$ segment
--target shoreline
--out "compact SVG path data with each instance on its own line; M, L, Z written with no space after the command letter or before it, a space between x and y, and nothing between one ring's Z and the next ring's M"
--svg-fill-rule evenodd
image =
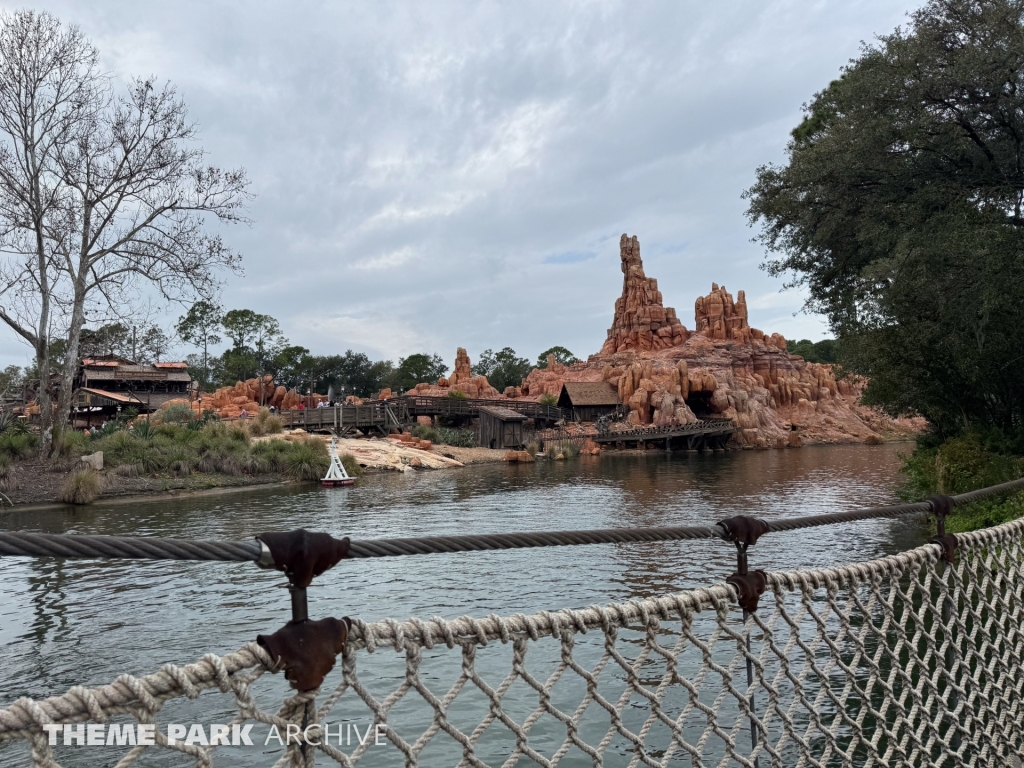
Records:
M165 501L180 499L209 497L254 491L260 489L276 490L291 487L318 485L318 481L285 479L281 480L261 481L256 478L246 478L248 482L237 482L242 478L232 477L230 484L215 487L199 488L179 487L175 488L143 490L100 497L92 504L78 505L54 501L31 501L26 503L0 507L0 514L45 511ZM505 451L496 449L460 448L449 446L438 446L432 451L416 451L425 454L433 453L454 460L450 465L436 467L422 466L414 468L410 466L404 471L429 471L460 469L474 465L506 463ZM611 449L601 454L607 457L664 454L660 449ZM376 465L363 467L365 476L400 473L404 470L394 465ZM857 440L846 443L811 442L801 448L843 445L865 445ZM907 442L913 442L912 438L886 440L878 445ZM728 448L724 450L751 450L744 446ZM143 479L153 481L163 479L154 477ZM685 451L674 451L671 453L688 453Z

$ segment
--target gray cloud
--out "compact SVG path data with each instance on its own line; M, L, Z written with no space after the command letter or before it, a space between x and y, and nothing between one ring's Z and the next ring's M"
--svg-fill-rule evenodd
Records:
M253 225L224 233L245 254L245 278L230 280L223 297L228 307L247 307L277 316L291 340L322 354L352 348L385 357L435 350L452 359L456 345L479 351L508 345L530 357L557 343L582 356L599 350L621 287L617 241L621 232L638 235L647 270L690 328L694 299L715 281L747 292L752 325L792 337L821 337L821 319L797 314L803 299L760 271L761 248L751 243L740 193L751 183L758 164L781 161L788 133L800 118L800 105L831 80L866 40L903 22L907 6L893 1L683 3L679 2L351 3L68 2L30 2L82 27L100 48L105 66L119 78L153 74L174 81L191 108L214 164L246 167L254 181ZM1 333L0 358L22 364L29 354L9 333Z

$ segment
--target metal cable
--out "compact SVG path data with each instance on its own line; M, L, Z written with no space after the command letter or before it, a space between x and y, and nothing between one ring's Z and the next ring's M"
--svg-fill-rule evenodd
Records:
M689 527L675 527L530 532L502 534L422 537L417 538L352 541L348 558L362 558L488 550L498 550L535 547L678 540L722 538L723 530L717 526L693 526Z
M178 539L129 536L54 534L0 531L0 556L50 556L76 558L106 558L221 561L254 561L260 559L261 547L257 541L237 542L198 541Z
M580 531L549 531L496 534L380 539L351 542L348 558L370 558L556 546L726 538L726 533L720 525L699 526L635 528ZM0 556L48 556L78 558L110 558L227 561L259 561L263 547L257 541L233 542L197 541L150 537L0 532ZM932 502L920 502L766 521L770 532L781 532L833 524L932 511ZM952 497L956 508L993 496L1024 489L1024 478Z

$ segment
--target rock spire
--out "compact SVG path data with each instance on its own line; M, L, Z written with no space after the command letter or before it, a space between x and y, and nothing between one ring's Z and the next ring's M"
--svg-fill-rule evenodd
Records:
M620 240L621 269L624 276L622 296L616 300L613 322L600 354L610 354L627 351L658 350L681 345L686 342L688 335L686 328L679 322L674 309L663 306L661 293L658 289L656 279L645 277L637 238L623 234Z

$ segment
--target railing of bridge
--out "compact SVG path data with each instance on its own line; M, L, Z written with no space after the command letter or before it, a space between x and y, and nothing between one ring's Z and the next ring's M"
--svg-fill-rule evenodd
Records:
M389 427L407 423L417 416L439 416L470 419L479 416L479 408L498 405L518 412L531 418L556 421L567 417L566 411L556 406L549 406L529 401L476 399L407 395L384 400L369 401L360 405L338 405L322 408L293 409L281 412L280 416L286 426L319 429L336 429L347 425L358 428L369 427Z
M208 655L184 668L169 665L146 677L123 676L108 686L74 689L47 699L18 699L0 711L0 761L51 767L74 747L63 747L55 726L126 719L155 725L154 745L120 749L118 766L129 766L150 749L177 752L204 766L221 757L218 746L168 741L158 722L165 702L217 688L237 714L230 724L260 723L301 735L276 751L255 750L245 758L285 766L311 766L317 761L341 765L742 766L1012 766L1024 759L1024 520L956 537L944 533L944 520L955 508L993 495L1024 490L1023 480L954 497L936 496L926 502L768 521L738 516L712 526L531 533L339 542L320 535L263 534L254 542L193 542L140 538L0 533L0 556L126 557L255 561L287 571L296 617L285 629L225 656ZM737 547L737 572L723 584L599 607L524 615L372 622L307 619L304 586L341 558L425 555L429 553L717 537ZM785 572L748 570L749 550L766 535L857 520L927 513L936 516L940 534L923 546L889 557L832 568ZM373 720L381 737L338 743L337 724ZM294 655L284 637L319 627L332 641ZM283 670L297 692L274 704L273 673ZM336 653L341 669L331 672Z

